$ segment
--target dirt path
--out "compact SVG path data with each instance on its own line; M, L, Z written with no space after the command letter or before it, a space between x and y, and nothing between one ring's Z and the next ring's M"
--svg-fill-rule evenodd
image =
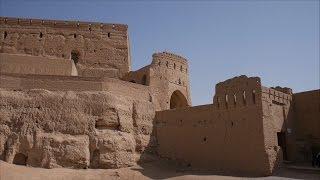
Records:
M154 179L171 179L175 180L190 179L205 179L203 180L216 179L230 180L239 179L248 179L248 178L240 177L224 176L208 174L200 174L196 172L178 172L170 165L159 162L146 164L143 168L139 166L135 166L130 168L112 169L78 169L80 170L60 168L52 169L34 168L28 167L9 164L0 160L0 179L3 180L103 180L122 179L127 180ZM278 172L274 176L258 178L249 178L251 179L315 179L320 180L320 174L314 173L308 173L300 171L294 171L286 169Z

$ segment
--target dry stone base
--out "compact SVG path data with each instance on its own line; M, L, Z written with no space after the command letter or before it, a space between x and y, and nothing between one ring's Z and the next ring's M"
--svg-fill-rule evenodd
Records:
M150 102L137 100L127 96L121 96L102 91L92 92L54 91L41 90L37 89L31 90L15 91L0 89L0 158L10 163L21 164L37 167L52 168L57 167L80 168L116 168L132 166L142 157L142 154L154 152L155 139L153 135L153 122L155 114L154 105Z

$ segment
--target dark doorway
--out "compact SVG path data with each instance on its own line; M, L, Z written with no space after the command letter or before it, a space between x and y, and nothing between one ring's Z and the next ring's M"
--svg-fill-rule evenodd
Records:
M79 52L76 51L72 51L71 54L71 58L74 62L76 65L78 63L80 55Z
M283 154L283 160L288 160L287 155L286 139L286 135L285 132L277 132L278 146L280 146L282 150Z
M147 85L147 76L145 75L144 74L141 81L142 85Z
M26 165L27 161L27 156L25 156L25 155L21 153L17 153L14 158L13 160L13 164L20 165Z

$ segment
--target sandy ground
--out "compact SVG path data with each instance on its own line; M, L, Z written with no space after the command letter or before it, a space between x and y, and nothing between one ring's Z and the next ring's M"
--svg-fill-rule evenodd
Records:
M192 171L178 171L173 167L164 162L157 162L145 164L142 166L136 166L128 168L114 169L80 169L80 170L60 168L52 169L35 168L10 164L0 161L0 180L93 180L126 179L130 180L151 179L165 179L180 180L185 179L189 180L198 179L205 179L203 180L216 179L230 180L237 179L249 179L246 177L239 177L216 175L209 172L203 173ZM297 170L282 168L272 176L257 178L249 178L252 179L311 179L320 180L320 171L311 171Z

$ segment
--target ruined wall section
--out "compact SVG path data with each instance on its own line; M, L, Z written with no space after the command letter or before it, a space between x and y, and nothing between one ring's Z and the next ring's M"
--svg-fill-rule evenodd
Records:
M37 56L51 57L53 61L60 59L71 59L71 52L77 53L79 59L76 65L78 70L79 76L89 76L98 77L102 76L121 77L130 70L130 62L129 45L127 29L127 25L117 24L109 24L89 22L65 21L46 20L34 19L24 19L0 17L0 52L4 53Z
M262 87L262 96L263 118L264 134L265 140L265 144L266 150L270 160L270 164L271 168L276 168L278 164L284 160L292 160L294 155L294 148L293 119L292 108L292 90L288 88L279 88L281 87L272 88Z
M265 150L264 143L264 134L262 116L261 87L260 79L255 77L251 78L245 76L241 76L223 82L216 85L216 93L213 104L179 109L168 110L156 112L157 135L158 145L158 152L161 156L171 158L185 163L186 166L190 166L194 169L206 169L215 170L233 173L241 173L253 175L266 175L272 172Z

